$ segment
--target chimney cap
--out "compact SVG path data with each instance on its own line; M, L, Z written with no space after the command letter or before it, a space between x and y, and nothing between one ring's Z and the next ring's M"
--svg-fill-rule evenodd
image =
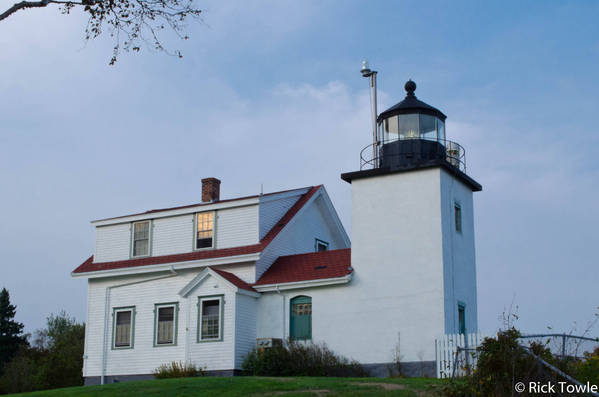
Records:
M215 182L219 184L222 182L217 178L213 177L207 177L209 178L205 178L201 179L201 182L204 183L211 182Z

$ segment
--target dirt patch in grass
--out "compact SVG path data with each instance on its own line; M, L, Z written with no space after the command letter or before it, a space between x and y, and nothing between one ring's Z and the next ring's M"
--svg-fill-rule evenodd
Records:
M353 382L350 384L354 385L370 387L380 387L384 389L385 390L405 390L407 385L390 383L374 382Z
M307 389L303 390L281 391L276 392L262 393L258 395L261 396L282 396L292 394L305 393L309 393L314 394L319 397L323 396L327 396L325 395L330 392L330 390L322 389Z

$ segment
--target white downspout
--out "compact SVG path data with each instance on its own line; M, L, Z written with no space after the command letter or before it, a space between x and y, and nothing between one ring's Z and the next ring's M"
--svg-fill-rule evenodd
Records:
M103 338L102 355L101 378L101 385L105 384L106 363L107 349L107 335L109 326L108 325L110 310L110 296L112 289L117 288L138 284L144 283L177 276L174 266L171 266L169 270L170 274L156 277L144 280L136 281L108 287L106 287L105 298L105 310L104 329Z

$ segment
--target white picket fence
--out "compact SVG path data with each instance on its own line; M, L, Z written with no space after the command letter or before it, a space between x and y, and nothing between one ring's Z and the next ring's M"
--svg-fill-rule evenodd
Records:
M468 334L447 334L442 336L436 340L436 358L437 378L451 378L452 376L463 376L467 374L469 370L476 368L477 355L475 350L486 336L479 333L472 333ZM458 352L458 347L461 348L474 349Z

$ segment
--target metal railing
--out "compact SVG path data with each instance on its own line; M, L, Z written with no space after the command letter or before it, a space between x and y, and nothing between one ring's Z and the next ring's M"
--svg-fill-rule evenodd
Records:
M599 346L599 338L594 338L569 334L549 333L551 334L529 334L521 335L519 339L532 339L537 342L548 347L554 356L560 357L564 359L568 357L577 358L582 358L585 352L590 352Z
M529 343L536 342L548 348L554 356L563 360L570 359L580 360L587 354L599 347L599 338L566 334L535 334L523 335L519 337L518 347L535 361L524 373L518 373L518 381L527 385L531 382L544 383L565 381L570 384L578 386L578 390L584 390L585 385L559 368L533 353ZM445 335L436 340L437 374L438 378L448 378L452 379L470 375L476 370L480 353L479 347L486 337L479 334L468 334L466 335ZM574 395L599 397L598 393L589 390L573 394L555 392L553 396L570 396ZM524 394L518 392L511 395L519 396ZM524 344L525 339L529 345Z
M465 149L460 144L446 139L420 137L418 138L407 138L390 141L380 141L375 144L371 144L363 148L360 153L360 170L371 168L380 168L384 160L388 161L390 157L400 160L407 160L417 155L422 155L422 152L418 152L402 151L402 153L384 153L384 146L395 142L422 141L435 142L439 143L438 150L425 154L429 157L424 160L443 160L465 173L466 169ZM375 145L377 150L372 150Z

